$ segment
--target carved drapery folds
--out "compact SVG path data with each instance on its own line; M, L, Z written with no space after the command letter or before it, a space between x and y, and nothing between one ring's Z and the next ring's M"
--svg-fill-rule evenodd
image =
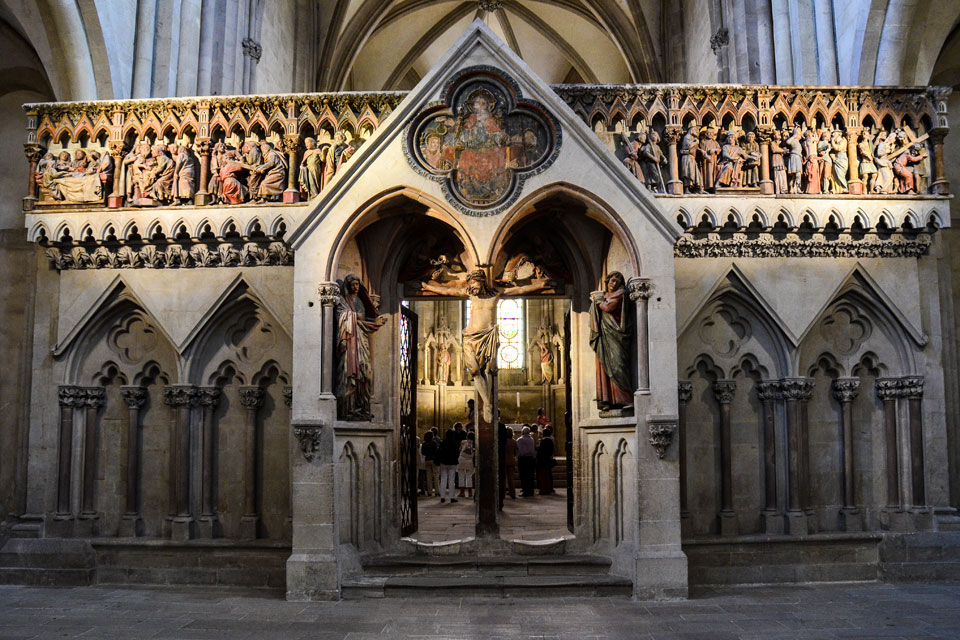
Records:
M27 209L56 207L68 204L116 208L123 206L152 206L181 203L234 205L250 201L298 202L309 191L305 182L294 180L302 140L311 139L322 154L320 189L324 186L399 103L404 94L385 92L378 93L318 94L131 100L120 102L49 103L28 105L28 160L30 167ZM244 56L255 63L260 53L260 44L248 38L244 42Z
M809 87L723 86L616 86L562 85L555 88L560 97L585 118L626 164L632 164L631 151L643 144L649 145L655 119L663 119L666 141L659 151L670 159L669 194L707 192L765 195L796 193L838 195L947 193L942 185L942 136L947 132L938 116L945 89L937 87L877 90ZM691 137L680 144L680 163L674 160L682 126ZM623 130L623 122L634 123L633 130Z

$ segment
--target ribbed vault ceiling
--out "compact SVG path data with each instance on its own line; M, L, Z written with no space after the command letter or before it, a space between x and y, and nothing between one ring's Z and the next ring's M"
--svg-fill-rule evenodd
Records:
M658 0L334 0L332 13L321 46L321 62L316 81L320 90L364 90L409 89L428 72L475 18L480 17L547 82L582 82L599 83L650 82L659 80L659 63L647 24L659 20Z

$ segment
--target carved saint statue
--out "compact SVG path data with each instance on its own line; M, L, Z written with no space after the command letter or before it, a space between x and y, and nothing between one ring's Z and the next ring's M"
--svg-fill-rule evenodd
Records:
M350 420L369 420L373 417L371 413L372 381L372 362L369 337L385 324L386 317L380 315L377 307L357 276L350 274L341 283L341 295L336 306L338 333L337 346L336 393L339 419Z
M446 345L439 345L436 360L436 383L440 385L446 385L450 383L451 358L450 351Z
M553 384L555 375L555 361L552 349L552 343L549 330L545 326L541 326L536 339L532 342L531 346L539 349L540 355L540 363L541 375L540 384Z
M470 320L463 330L463 359L465 367L473 378L474 387L483 402L483 417L486 422L493 422L493 377L497 371L496 360L498 345L498 328L496 322L497 304L501 297L527 294L550 288L553 284L540 278L524 286L513 286L502 289L489 285L484 270L473 270L462 283L451 283L445 286L438 283L421 282L422 290L445 296L469 297L471 304Z
M633 388L630 368L632 337L630 317L625 303L626 297L625 279L620 272L612 272L606 277L604 290L593 292L591 298L590 316L591 320L590 344L597 356L596 371L597 393L596 401L601 412L633 406Z

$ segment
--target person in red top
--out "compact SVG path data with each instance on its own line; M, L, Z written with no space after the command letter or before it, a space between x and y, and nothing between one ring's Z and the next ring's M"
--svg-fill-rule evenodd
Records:
M550 419L546 416L544 408L538 408L536 421L537 425L541 427L547 427L550 423Z

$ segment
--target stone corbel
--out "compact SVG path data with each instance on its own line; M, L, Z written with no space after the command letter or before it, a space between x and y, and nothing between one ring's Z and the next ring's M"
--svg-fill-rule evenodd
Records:
M656 416L648 419L648 428L649 436L648 441L655 450L659 459L664 459L666 452L672 441L673 435L677 428L677 419L670 416Z
M316 456L320 445L321 437L322 427L318 425L310 426L295 426L293 430L295 435L298 440L301 452L307 462L312 462Z

